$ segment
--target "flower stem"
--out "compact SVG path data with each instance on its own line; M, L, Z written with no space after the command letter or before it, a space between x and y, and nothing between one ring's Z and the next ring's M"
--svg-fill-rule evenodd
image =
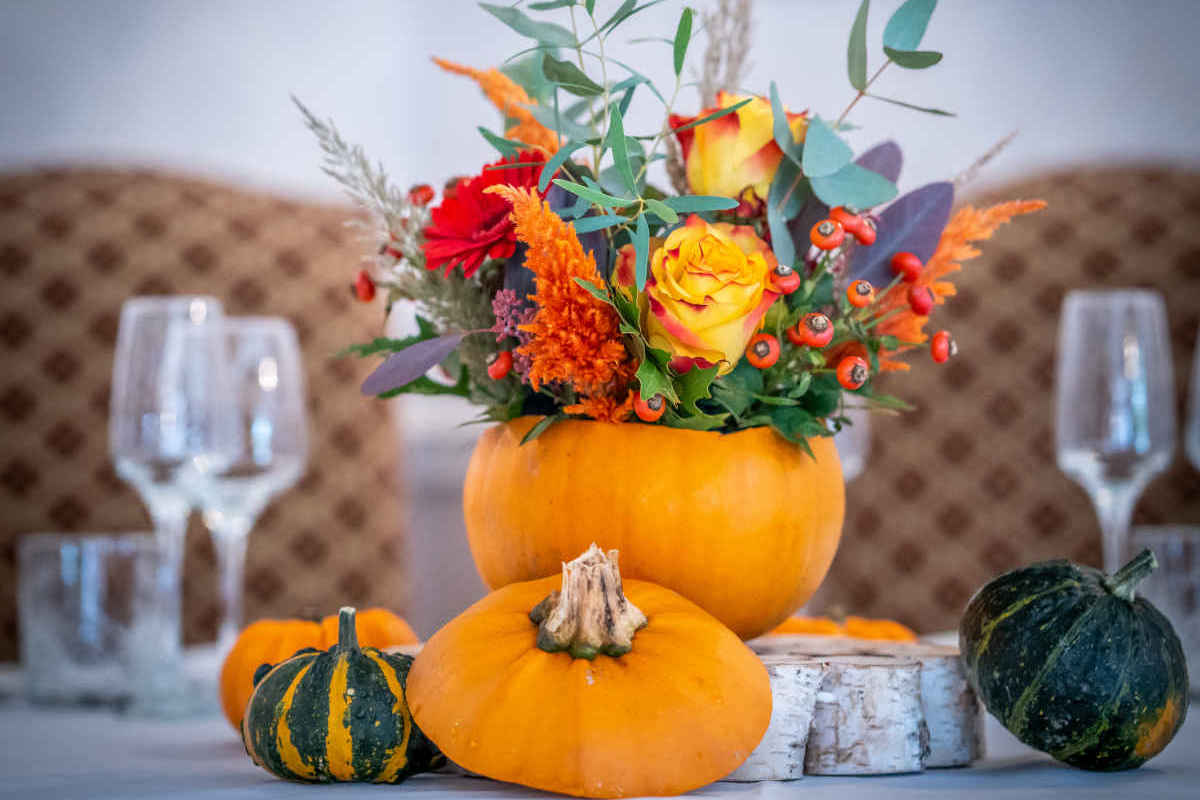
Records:
M835 128L840 126L844 121L849 113L862 97L866 96L866 91L880 75L888 65L892 63L891 59L887 59L871 78L867 82L863 89L858 91L853 99L840 115L835 123Z

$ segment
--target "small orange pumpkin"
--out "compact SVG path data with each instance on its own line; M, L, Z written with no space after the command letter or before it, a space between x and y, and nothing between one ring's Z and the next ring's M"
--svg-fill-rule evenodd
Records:
M769 428L753 428L726 435L654 425L617 425L576 419L558 422L533 441L520 443L539 418L523 417L484 431L471 458L464 487L464 511L470 546L478 571L490 589L557 574L561 563L583 551L591 542L620 551L624 575L670 588L705 609L744 639L767 633L807 601L817 589L830 566L840 539L844 510L844 486L838 457L831 436L809 439L814 458Z
M645 581L621 580L614 551L606 554L595 546L562 568L562 576L512 584L488 595L438 631L426 644L408 673L407 698L417 726L456 764L488 777L549 791L588 797L680 794L722 778L742 763L761 739L770 718L772 702L767 673L761 661L734 634L702 609L674 592Z
M916 641L918 637L914 631L898 622L886 619L874 619L855 616L847 616L842 624L828 617L793 616L768 633L773 636L798 634L813 635L843 636L853 638L871 640L904 641Z
M254 674L262 664L278 664L290 658L300 649L311 648L324 651L338 643L338 615L330 615L319 621L292 619L267 619L256 621L243 629L223 663L220 679L221 702L226 718L240 730L247 703L254 689ZM365 647L382 648L418 642L418 637L404 619L385 609L372 607L356 614L357 640Z

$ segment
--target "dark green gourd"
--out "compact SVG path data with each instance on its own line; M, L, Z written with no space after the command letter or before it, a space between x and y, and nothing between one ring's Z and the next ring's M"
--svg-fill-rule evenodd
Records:
M981 588L970 602L959 627L961 655L973 686L990 712L1024 743L1071 765L1089 770L1119 770L1137 767L1164 749L1183 723L1189 701L1187 667L1179 639L1164 616L1146 600L1135 596L1135 586L1157 566L1153 554L1147 549L1112 576L1062 560L1043 562L1002 575Z
M414 723L405 698L405 685L412 657L358 647L353 608L343 608L339 615L339 643L326 652L307 647L279 665L260 667L242 724L243 742L254 763L285 779L319 782L354 781L397 783L412 774L439 767L445 760Z

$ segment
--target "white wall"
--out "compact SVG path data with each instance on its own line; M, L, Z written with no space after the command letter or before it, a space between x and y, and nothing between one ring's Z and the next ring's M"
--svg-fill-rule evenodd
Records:
M337 199L339 190L318 169L318 151L287 97L293 92L388 166L399 183L439 182L453 174L470 173L494 155L474 130L477 123L496 127L496 116L469 81L442 74L428 59L434 53L480 67L493 65L525 44L466 0L273 0L156 0L0 0L0 170L35 163L99 161L161 165L308 197ZM1195 0L942 0L923 44L947 53L944 63L924 73L892 69L879 81L878 92L958 112L956 119L935 118L867 100L850 117L865 129L850 136L860 148L891 136L906 150L905 187L953 175L1015 127L1021 136L983 175L981 186L1039 170L1083 162L1168 160L1200 167L1200 3ZM452 427L472 413L463 405L408 403L407 454L416 515L411 552L416 624L426 632L482 591L466 553L455 497L474 429ZM749 87L763 92L774 77L787 105L835 116L852 96L845 74L845 44L857 3L851 0L759 0ZM670 83L670 53L665 45L627 45L636 36L672 34L681 3L671 0L635 18L614 40L617 58L637 61L657 82ZM874 64L883 23L901 0L876 0L869 36ZM649 130L659 124L654 100L643 93L629 128ZM684 91L682 110L695 111L695 93Z

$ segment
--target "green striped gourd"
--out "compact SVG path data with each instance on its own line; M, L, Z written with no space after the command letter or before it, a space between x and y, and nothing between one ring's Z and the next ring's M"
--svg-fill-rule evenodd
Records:
M1071 765L1090 770L1119 770L1137 767L1163 750L1184 722L1188 703L1188 675L1182 647L1168 620L1145 599L1135 597L1135 586L1157 566L1153 554L1147 549L1112 576L1062 560L1043 562L1007 573L986 584L971 600L959 626L961 655L971 681L989 711L1023 742Z
M358 646L354 608L341 608L339 615L339 642L325 653L308 647L276 666L263 665L255 675L255 686L242 723L243 742L253 762L281 778L312 782L357 781L396 783L413 774L438 767L445 759L413 722L404 693L411 657Z

